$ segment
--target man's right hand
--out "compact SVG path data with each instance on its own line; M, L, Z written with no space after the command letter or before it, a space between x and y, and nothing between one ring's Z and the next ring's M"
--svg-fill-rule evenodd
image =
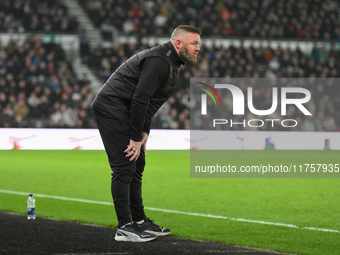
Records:
M142 143L141 142L137 142L130 139L130 143L127 148L124 152L127 153L126 157L132 157L128 160L131 161L136 161L138 158L140 154L141 146Z

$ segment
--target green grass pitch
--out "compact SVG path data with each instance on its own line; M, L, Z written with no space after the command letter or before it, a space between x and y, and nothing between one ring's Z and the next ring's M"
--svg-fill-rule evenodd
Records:
M312 227L326 229L340 230L340 178L190 178L190 151L147 151L147 167L144 174L143 189L144 205L149 207L262 221L296 225L300 227ZM25 214L28 193L112 202L110 191L111 171L104 151L27 151L14 150L0 152L0 190L28 192L26 196L0 192L0 209ZM165 212L146 210L147 215L157 223L170 228L175 236L228 243L291 253L304 254L339 254L340 244L340 232L326 232L297 228L194 216ZM36 196L36 209L37 217L45 217L82 222L115 227L117 223L113 206L60 200ZM267 150L263 151L225 151L228 158L237 165L256 157L257 161L266 160L284 160L288 163L295 163L290 161L299 159L305 162L311 162L316 159L327 159L334 163L339 160L339 151L288 151Z

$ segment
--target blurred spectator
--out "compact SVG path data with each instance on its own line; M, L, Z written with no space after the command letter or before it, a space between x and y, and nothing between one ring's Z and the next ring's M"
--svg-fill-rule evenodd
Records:
M80 53L81 59L83 63L88 63L88 61L90 54L90 46L89 41L87 37L83 37L82 39L81 37L80 44Z
M21 117L21 119L24 119L29 113L29 108L26 103L24 98L19 98L18 102L15 104L13 109L16 117Z

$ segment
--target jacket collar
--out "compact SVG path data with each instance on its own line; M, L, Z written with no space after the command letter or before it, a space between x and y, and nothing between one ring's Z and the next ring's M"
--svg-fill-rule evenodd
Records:
M166 44L170 49L172 53L172 55L175 61L176 66L179 67L180 65L184 65L185 64L180 58L171 42L172 41L168 41Z

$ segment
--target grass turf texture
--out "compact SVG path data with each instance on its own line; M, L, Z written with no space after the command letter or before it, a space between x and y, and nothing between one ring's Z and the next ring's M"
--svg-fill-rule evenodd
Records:
M306 179L278 178L274 179L264 178L220 179L190 178L189 151L147 151L147 169L144 174L143 193L145 206L182 211L289 224L301 226L340 230L339 212L340 208L340 179ZM111 202L110 185L110 169L104 151L13 151L0 151L1 170L0 189ZM172 234L180 237L214 241L299 254L339 254L340 234L251 223L176 214L146 210L147 214L159 224L171 228ZM37 216L82 222L115 227L117 223L113 206L58 200L36 196L36 210ZM227 151L226 156L232 164L247 164L273 163L284 160L287 164L314 163L315 159L336 163L339 151L285 151L267 150L265 151ZM26 213L26 196L0 193L0 210L14 211L20 213Z

